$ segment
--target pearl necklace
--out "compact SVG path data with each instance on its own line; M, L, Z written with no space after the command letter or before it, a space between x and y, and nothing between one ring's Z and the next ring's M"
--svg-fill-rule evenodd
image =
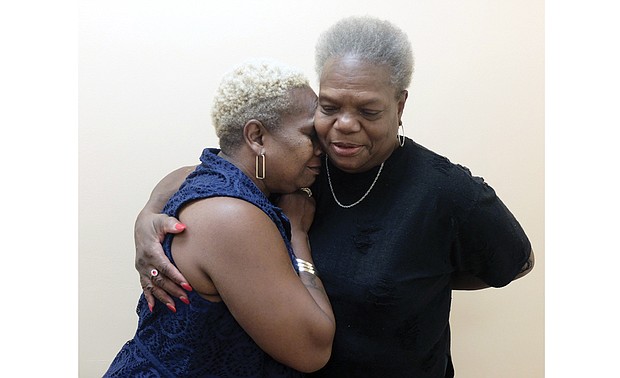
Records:
M330 189L333 197L335 201L340 207L345 208L350 208L360 203L370 192L373 188L379 177L382 170L384 166L385 162L382 163L377 174L368 190L366 192L359 200L349 205L344 205L338 201L334 192L331 180L329 169L329 165L327 159L329 158L325 154L325 163L327 176Z

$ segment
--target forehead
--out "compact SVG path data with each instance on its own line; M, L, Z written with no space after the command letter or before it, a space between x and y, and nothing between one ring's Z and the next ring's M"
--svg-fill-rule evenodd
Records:
M379 65L362 61L358 59L345 57L328 60L325 65L321 76L319 96L320 99L335 100L374 101L386 101L385 97L394 97L394 88L390 83L389 67L383 65Z
M314 91L309 87L303 87L299 88L296 88L291 91L291 108L289 109L289 113L294 114L309 112L313 112L316 108L317 104L317 97Z
M309 87L305 87L301 88L292 89L291 96L291 106L281 117L281 121L283 124L290 123L300 128L306 126L306 124L312 125L314 116L317 106L317 97L314 91Z

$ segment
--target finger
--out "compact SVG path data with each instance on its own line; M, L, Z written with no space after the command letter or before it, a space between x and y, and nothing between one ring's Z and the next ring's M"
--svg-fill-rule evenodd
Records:
M171 296L173 296L182 299L185 303L187 295L183 288L178 284L167 277L166 278L165 270L161 269L163 270L159 270L159 274L155 277L151 277L151 281L156 288L164 291Z
M155 286L150 286L149 288L152 295L156 298L161 302L165 304L168 309L173 312L176 312L176 308L175 303L172 297L171 297L163 290Z
M156 305L158 301L164 304L170 311L176 312L175 302L174 302L173 298L169 296L166 292L155 286L150 282L142 288L150 310L152 312Z
M150 249L143 251L144 258L140 257L135 260L135 267L142 277L151 278L151 271L154 267L159 273L155 280L155 284L165 290L174 290L169 293L178 296L175 294L185 295L184 290L193 291L187 280L169 260L165 254L161 245L157 243L152 245Z
M313 194L310 188L306 187L303 187L298 190L304 193L309 197L312 197Z
M190 303L187 295L181 286L177 285L166 277L156 269L150 269L148 274L140 274L140 281L150 310L152 311L156 303L156 300L163 302L168 308L174 312L176 312L175 303L171 296L177 296L183 303L188 304ZM186 283L184 287L188 287L191 292L191 287ZM139 270L141 271L145 268L144 264ZM155 276L153 276L153 271L157 271Z
M140 280L143 291L143 293L147 302L150 312L152 312L156 302L155 303L156 300L151 291L152 291L152 284L151 284L149 279L145 278L142 276L140 276Z
M146 299L149 306L149 310L152 312L154 307L155 307L158 300L168 307L171 311L176 312L175 304L174 300L167 292L156 286L152 277L146 278L141 276L140 279L144 294Z
M177 234L185 230L186 226L174 217L168 216L163 216L156 218L154 226L156 230L157 230L162 234L170 233Z
M187 280L175 266L166 258L160 261L159 267L156 267L160 274L155 279L157 285L172 294L178 297L186 294L184 290L193 291Z

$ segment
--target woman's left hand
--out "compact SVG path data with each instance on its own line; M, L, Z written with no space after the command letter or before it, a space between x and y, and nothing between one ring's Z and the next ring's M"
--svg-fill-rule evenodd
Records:
M315 208L315 200L305 191L300 190L293 193L281 195L277 202L277 204L284 212L290 221L292 230L302 231L306 234L309 230L314 218Z

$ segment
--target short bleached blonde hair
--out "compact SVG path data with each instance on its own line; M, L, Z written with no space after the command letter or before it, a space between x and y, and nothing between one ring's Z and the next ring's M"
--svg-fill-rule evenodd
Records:
M280 125L280 119L292 105L291 100L292 90L298 88L309 87L308 79L301 71L277 61L261 59L248 61L238 66L224 76L216 92L212 109L212 122L219 140L222 151L230 153L243 143L243 129L248 120L255 119L262 122L268 130L276 130Z

